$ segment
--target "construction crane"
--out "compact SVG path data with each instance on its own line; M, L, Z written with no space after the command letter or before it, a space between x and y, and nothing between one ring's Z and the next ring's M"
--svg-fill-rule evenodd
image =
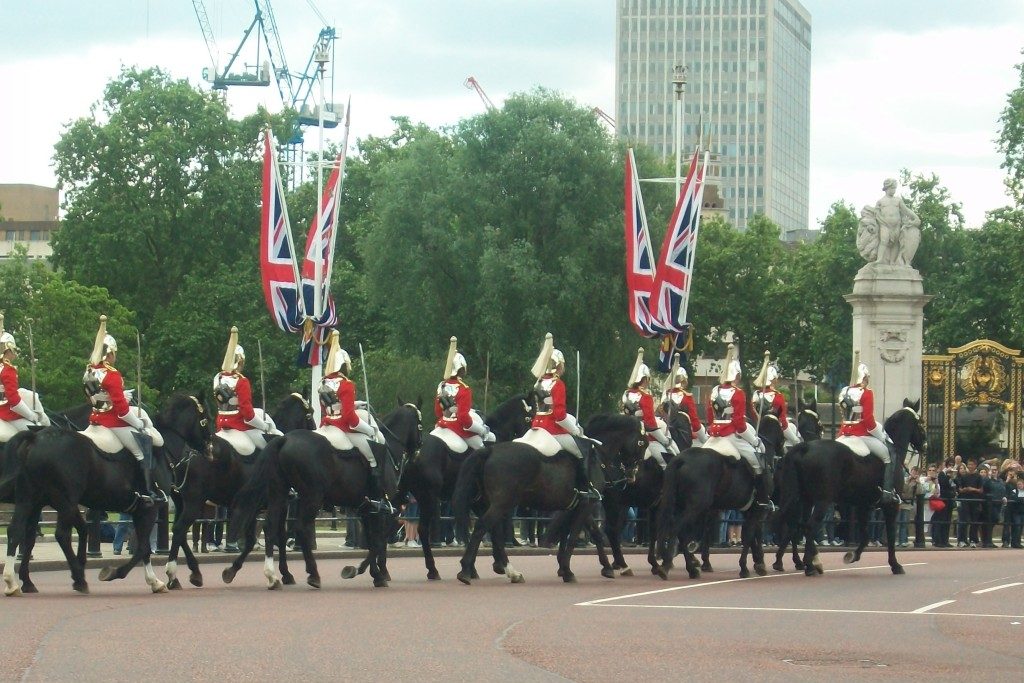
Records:
M203 69L203 78L210 82L215 90L226 90L230 86L270 86L270 67L271 61L267 59L261 60L262 47L257 36L256 64L252 65L245 65L242 72L231 73L231 70L243 47L262 17L258 7L256 16L244 32L241 41L221 72L219 65L219 52L203 0L193 0L193 7L207 46L211 61L212 74L208 68Z
M599 107L593 107L592 111L598 118L602 120L614 129L615 129L616 125L615 119L612 117Z
M464 86L468 89L475 90L483 103L488 110L495 110L496 108L479 83L473 76L469 76L464 82Z

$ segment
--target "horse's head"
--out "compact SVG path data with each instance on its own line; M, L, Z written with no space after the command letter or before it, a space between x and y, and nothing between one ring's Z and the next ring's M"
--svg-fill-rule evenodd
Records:
M382 430L389 448L396 457L400 454L395 451L400 450L407 456L412 456L420 449L422 441L422 414L417 405L412 403L402 403L397 409L385 416L381 421L384 429Z
M925 430L920 415L920 400L912 402L908 399L904 399L903 406L891 415L884 423L884 430L892 440L898 453L902 455L906 454L908 446L912 446L920 453L924 454L927 448L927 440Z
M673 439L680 450L685 450L693 445L693 432L689 413L672 400L667 400L662 405L661 410L669 432L669 436Z
M769 413L764 415L759 421L757 427L757 435L765 445L767 454L775 458L781 458L784 454L785 437L779 419L773 414Z
M524 435L531 426L534 414L534 407L531 401L533 394L517 394L499 405L485 418L485 422L495 435L498 441L510 441Z
M293 392L280 401L272 414L277 427L281 432L286 433L299 429L314 430L316 426L311 405L301 393Z
M816 399L812 399L808 402L799 400L799 410L796 417L797 430L799 434L804 441L809 441L821 439L823 434L823 430L817 410L817 406Z
M195 396L179 393L171 396L155 419L155 426L162 432L170 432L176 434L192 448L198 450L203 450L212 438L213 428L210 415L200 400Z
M603 414L592 417L586 424L585 434L601 442L602 446L597 448L604 465L620 465L625 470L630 470L642 461L648 444L641 421L632 416L616 414Z

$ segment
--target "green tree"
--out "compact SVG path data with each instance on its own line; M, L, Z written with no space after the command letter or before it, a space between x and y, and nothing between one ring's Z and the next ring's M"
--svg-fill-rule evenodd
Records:
M1006 185L1015 199L1018 206L1024 205L1024 61L1015 67L1019 75L1019 85L1007 95L1007 103L1000 117L1001 129L997 142L999 150L1004 154L1004 161L1002 165L1007 171Z

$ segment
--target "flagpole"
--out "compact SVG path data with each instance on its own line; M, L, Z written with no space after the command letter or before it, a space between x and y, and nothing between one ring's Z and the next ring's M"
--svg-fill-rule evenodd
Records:
M689 266L690 288L692 290L692 284L695 254L699 229L702 204L702 196L704 189L704 183L706 168L709 158L709 151L706 150L704 154L703 163L701 168L698 172L698 179L700 183L696 198L697 214L695 226L691 241L691 245L689 256ZM683 323L687 323L689 296L687 296L682 305L683 307L681 319Z
M681 156L683 132L682 126L683 116L683 110L682 99L687 81L686 77L687 67L680 65L674 65L672 82L674 87L676 105L675 106L675 127L676 131L675 140L675 197L678 202L682 178L681 169Z
M322 316L324 303L322 293L323 269L322 209L323 179L323 163L317 163L317 188L315 208L315 220L316 248L314 266L314 306L313 317L318 319ZM315 58L318 63L319 99L318 162L323 160L324 138L324 114L325 108L324 85L324 76L327 57L326 53L318 52ZM315 396L322 379L322 367L320 363L314 363L312 370L312 387L311 396ZM318 424L320 419L320 408L319 401L313 400L314 421ZM314 329L311 344L316 344L316 334Z

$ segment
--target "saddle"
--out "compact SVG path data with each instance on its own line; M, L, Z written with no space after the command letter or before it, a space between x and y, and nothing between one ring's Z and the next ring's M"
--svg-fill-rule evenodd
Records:
M870 450L865 442L860 437L842 436L835 439L836 443L841 443L849 448L856 456L865 457L871 455Z
M463 438L451 430L441 426L436 426L429 434L442 440L446 445L451 453L456 454L463 454L470 448Z
M220 438L233 448L236 453L242 458L243 463L249 464L255 460L256 447L253 443L243 432L238 430L226 429L217 432L215 436Z
M731 459L740 460L743 458L730 438L724 437L710 436L701 447L703 448L715 451L724 456Z
M324 425L313 431L324 437L336 451L349 451L355 448L345 432L336 426L328 425Z
M90 424L86 429L78 433L84 436L93 442L99 455L110 462L122 462L129 458L135 459L121 443L111 430L103 426Z
M0 444L4 444L11 439L18 433L18 430L9 422L5 420L0 420Z
M514 439L515 442L522 443L530 446L540 452L543 456L552 457L562 450L561 446L555 438L547 430L536 428L531 428L521 437Z

